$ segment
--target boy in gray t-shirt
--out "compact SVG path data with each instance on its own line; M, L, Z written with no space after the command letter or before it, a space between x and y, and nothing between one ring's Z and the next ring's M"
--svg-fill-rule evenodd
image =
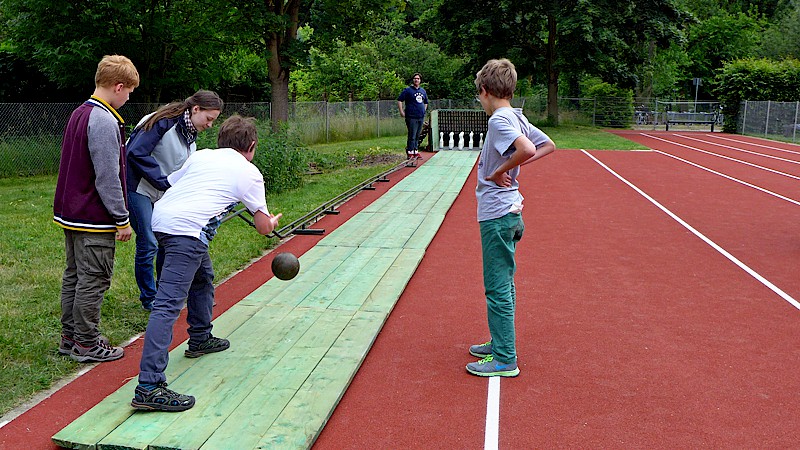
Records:
M488 322L491 339L486 343L471 346L469 350L472 355L483 359L465 366L468 373L480 376L515 376L519 374L515 344L515 326L514 322L516 298L514 276L516 270L515 250L525 228L522 218L523 197L520 193L517 178L520 172L520 166L534 161L553 152L556 146L547 135L529 123L521 110L512 108L510 102L516 85L517 77L514 65L507 59L489 60L477 74L475 82L479 100L485 112L490 116L488 130L478 165L478 177L476 193L478 206L477 216L480 228L483 258L483 273L486 296Z

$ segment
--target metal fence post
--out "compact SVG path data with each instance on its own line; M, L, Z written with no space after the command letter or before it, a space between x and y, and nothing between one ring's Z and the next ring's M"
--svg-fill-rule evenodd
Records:
M325 104L325 121L326 139L326 143L329 143L329 133L330 129L329 116L329 103L326 99Z
M741 134L745 135L746 129L746 121L748 106L748 102L746 99L744 102L744 110L743 114L742 127Z
M376 101L376 133L377 137L380 137L380 101Z
M797 102L796 103L796 109L794 122L793 127L793 133L792 142L795 142L797 132L798 124L798 110L800 110L800 101L799 101Z
M767 108L765 124L765 130L764 132L765 138L768 134L768 129L769 119L770 113L771 101L768 101L767 104Z

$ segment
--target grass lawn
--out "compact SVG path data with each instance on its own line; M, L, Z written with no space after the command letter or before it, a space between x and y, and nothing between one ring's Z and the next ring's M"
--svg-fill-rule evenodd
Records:
M0 416L37 393L50 387L55 381L76 372L82 365L57 353L60 331L60 285L64 264L63 231L52 223L52 203L56 176L0 179L0 215L4 218L0 231L0 393ZM303 188L268 196L269 211L284 213L281 224L288 224L350 188L398 163L385 155L394 155L404 159L405 136L311 146L318 174L308 176ZM133 277L134 241L118 243L112 285L103 304L101 330L115 344L119 344L144 331L148 316L140 307L137 288ZM218 281L226 278L277 244L276 240L260 236L242 220L230 220L222 226L209 248ZM561 148L608 149L639 149L638 145L598 129L564 126L544 129Z

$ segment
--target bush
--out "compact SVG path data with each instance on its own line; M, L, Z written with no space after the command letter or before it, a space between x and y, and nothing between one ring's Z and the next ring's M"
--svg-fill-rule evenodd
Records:
M259 129L259 136L267 136L260 138L258 148L252 161L259 169L264 176L266 191L270 193L277 193L291 189L298 188L303 185L303 177L307 168L307 163L303 147L296 135L290 132L287 126L283 126L279 131L271 132ZM262 126L269 127L268 123Z
M776 101L796 101L800 96L800 61L789 59L781 61L773 61L765 59L747 59L733 61L727 64L720 70L715 79L712 88L715 94L720 100L726 117L724 131L736 133L740 105L744 100L753 101L767 100Z
M583 97L596 99L595 116L595 124L599 126L622 128L627 128L632 124L634 115L633 94L632 89L624 89L600 80L596 78L589 78L583 81L582 86Z

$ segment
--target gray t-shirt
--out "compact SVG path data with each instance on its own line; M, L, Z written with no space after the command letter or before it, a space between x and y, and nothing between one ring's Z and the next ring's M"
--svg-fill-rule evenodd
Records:
M520 109L508 107L503 107L494 111L489 120L487 135L480 156L477 173L478 177L476 193L478 209L477 218L479 222L498 218L504 216L510 212L520 212L522 208L523 197L519 191L519 184L517 180L520 170L519 166L508 172L511 177L511 187L501 187L491 181L486 181L485 178L492 173L507 160L516 150L512 143L523 134L537 147L549 141L549 137L535 126L531 125Z

